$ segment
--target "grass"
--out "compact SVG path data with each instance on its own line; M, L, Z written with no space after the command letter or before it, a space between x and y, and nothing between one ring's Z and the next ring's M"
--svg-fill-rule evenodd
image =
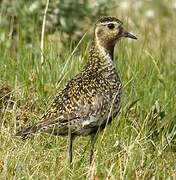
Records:
M9 40L7 35L5 42L0 44L0 84L2 99L1 98L0 125L0 175L1 179L153 179L172 179L176 178L176 113L175 109L176 105L176 55L174 46L176 34L175 32L176 24L174 20L175 11L170 8L171 4L163 2L164 7L167 7L169 15L165 14L163 7L151 4L147 4L142 8L134 13L128 14L128 20L125 19L123 13L119 11L120 15L112 14L123 19L125 27L129 23L129 29L138 37L138 41L121 40L116 47L115 52L115 61L118 73L123 83L123 105L121 111L113 121L111 125L106 128L105 132L101 132L95 147L95 151L93 163L90 167L88 163L88 148L84 154L84 149L89 141L89 137L79 137L75 140L74 147L74 163L71 169L68 164L68 138L64 137L56 137L46 134L35 136L27 141L23 141L13 136L18 128L29 123L32 124L38 121L40 117L46 110L48 105L51 101L58 88L61 87L83 67L87 60L89 37L85 38L76 52L66 66L63 77L61 74L67 60L72 52L74 45L68 43L68 46L61 47L58 41L45 38L45 49L44 54L45 62L42 69L40 62L40 38L39 33L34 32L35 39L31 42L32 46L26 46L27 40L21 33L22 29L19 29L18 41L13 48L8 48L7 43ZM154 8L156 14L153 19L148 19L145 15L147 8ZM7 103L2 103L5 99L3 94L4 88L10 93L6 95ZM119 147L113 147L116 141L120 141ZM56 84L60 78L59 85ZM132 25L129 20L133 20Z

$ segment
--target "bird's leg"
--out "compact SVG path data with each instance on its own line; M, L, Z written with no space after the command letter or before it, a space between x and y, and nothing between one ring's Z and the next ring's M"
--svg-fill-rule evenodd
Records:
M72 164L73 152L73 142L76 136L71 134L70 137L69 151L70 164Z
M89 155L89 163L91 164L92 163L92 159L93 155L94 146L98 137L98 133L94 134L92 134L91 137L90 152Z

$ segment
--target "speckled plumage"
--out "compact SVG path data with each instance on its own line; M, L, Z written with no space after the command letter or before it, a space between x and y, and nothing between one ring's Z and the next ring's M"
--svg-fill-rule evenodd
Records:
M94 144L96 140L98 129L102 130L108 124L112 121L112 118L116 116L119 111L121 106L122 86L113 61L113 53L115 44L120 38L125 37L136 39L136 37L124 30L122 22L114 17L104 17L99 19L95 25L94 34L87 64L86 64L81 72L70 80L57 94L51 106L38 123L17 133L16 136L21 136L24 140L28 135L43 132L53 133L56 135L70 135L70 146L69 148L70 162L72 162L72 146L74 137L81 135L85 136L90 135L92 136L91 141L92 139L90 154L90 163L92 160L93 150Z

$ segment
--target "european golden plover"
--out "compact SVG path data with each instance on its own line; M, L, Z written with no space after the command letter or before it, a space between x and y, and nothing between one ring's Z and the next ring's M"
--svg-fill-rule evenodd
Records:
M21 136L24 140L30 135L43 132L52 133L55 135L68 136L70 137L69 153L70 159L70 164L72 161L73 141L76 136L84 136L91 135L91 143L89 159L91 164L92 160L94 145L96 141L98 132L104 129L118 113L121 107L122 90L122 86L114 64L113 51L114 53L114 47L117 41L124 37L133 39L137 39L136 37L125 30L121 21L113 17L102 17L95 23L93 38L87 64L84 66L83 70L69 81L57 94L48 111L44 114L39 122L30 127L16 133L16 136Z

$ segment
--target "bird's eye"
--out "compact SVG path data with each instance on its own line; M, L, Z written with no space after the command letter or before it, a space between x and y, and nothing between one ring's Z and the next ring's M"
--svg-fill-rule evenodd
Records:
M114 29L115 25L113 23L109 23L111 24L108 24L108 28L110 29Z

